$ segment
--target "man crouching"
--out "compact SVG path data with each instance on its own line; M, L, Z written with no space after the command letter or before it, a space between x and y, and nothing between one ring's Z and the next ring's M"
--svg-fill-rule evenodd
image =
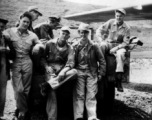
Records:
M70 36L70 28L66 26L64 26L63 28L62 26L60 33L59 38L57 38L48 42L46 45L45 52L45 58L43 62L44 65L46 70L46 82L41 84L41 92L44 96L45 94L45 88L49 86L51 87L48 90L48 96L46 109L48 116L48 120L56 120L57 118L57 104L56 93L55 89L56 89L61 85L67 81L71 80L76 78L77 72L75 69L73 69L75 62L74 63L75 54L74 50L67 42Z

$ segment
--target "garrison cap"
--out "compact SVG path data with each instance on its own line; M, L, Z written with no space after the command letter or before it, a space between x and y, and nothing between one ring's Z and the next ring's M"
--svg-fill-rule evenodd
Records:
M70 34L70 28L67 26L63 26L61 29L61 31L68 31Z
M90 31L89 30L89 24L81 23L78 28L78 30Z
M126 11L123 9L118 9L114 12L119 12L123 14L124 15L126 15Z

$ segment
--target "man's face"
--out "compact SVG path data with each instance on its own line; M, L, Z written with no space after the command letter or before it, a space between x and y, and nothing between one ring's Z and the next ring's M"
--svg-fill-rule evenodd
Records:
M53 20L49 19L49 23L52 28L53 29L57 29L57 26L59 26L59 22L57 20Z
M123 13L117 12L116 11L115 16L116 21L118 24L123 22L125 15L121 14Z
M30 21L29 18L25 17L23 17L22 19L21 17L19 24L19 28L24 29L24 30L28 29L29 25L30 25Z
M70 36L70 33L67 31L60 31L60 33L59 37L61 41L66 42L66 40L68 40Z
M1 22L0 23L0 32L2 32L4 30L5 26L5 24Z
M84 39L88 38L89 32L84 30L79 30L78 32L81 38Z
M37 11L31 11L30 14L31 12L33 19L32 17L32 21L33 21L37 20L40 15L39 14Z

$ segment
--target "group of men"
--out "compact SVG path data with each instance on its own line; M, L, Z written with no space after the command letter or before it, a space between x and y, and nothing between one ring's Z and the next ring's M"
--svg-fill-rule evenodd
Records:
M87 120L98 120L96 112L96 95L98 91L98 81L102 80L106 73L106 65L105 56L108 54L112 54L116 56L117 65L116 70L117 85L118 91L123 92L123 89L121 83L121 78L124 71L123 69L125 57L126 47L129 43L130 29L126 23L124 22L124 18L126 14L125 10L119 9L115 11L115 19L112 19L106 22L97 29L96 35L100 43L100 45L89 39L89 31L90 33L89 24L81 23L78 28L78 32L79 36L73 40L72 45L67 41L70 37L71 29L67 26L63 26L58 37L54 38L53 32L52 30L57 28L60 23L60 17L54 16L49 16L48 21L41 23L37 25L33 28L31 23L36 20L40 16L42 16L42 14L36 6L31 6L26 12L21 15L16 27L10 28L4 30L5 25L8 21L0 18L0 120L3 119L3 115L6 96L6 91L7 79L9 79L9 59L13 60L12 71L12 83L15 95L16 105L17 108L16 113L14 120L29 120L28 111L29 110L28 106L29 94L31 86L32 77L33 73L45 75L45 82L40 85L42 95L47 97L46 109L48 120L57 120L57 97L56 89L62 85L66 84L68 81L75 80L73 90L73 111L75 120L84 120L84 106L86 107L87 115ZM7 50L9 46L10 51Z

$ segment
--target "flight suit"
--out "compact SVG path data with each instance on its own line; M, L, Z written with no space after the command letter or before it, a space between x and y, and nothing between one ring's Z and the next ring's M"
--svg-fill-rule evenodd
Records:
M31 85L32 72L33 64L30 57L30 53L33 45L40 43L40 42L37 37L33 32L27 30L27 31L22 34L20 32L18 29L19 28L13 27L15 28L10 28L4 31L4 36L5 34L10 41L9 41L11 45L10 51L14 51L14 55L12 69L12 84L14 89L16 102L17 110L18 108L21 113L26 113L28 110L28 105L27 105L29 94L30 89Z

